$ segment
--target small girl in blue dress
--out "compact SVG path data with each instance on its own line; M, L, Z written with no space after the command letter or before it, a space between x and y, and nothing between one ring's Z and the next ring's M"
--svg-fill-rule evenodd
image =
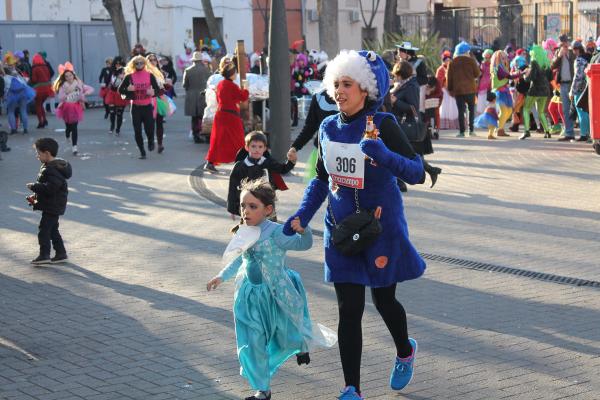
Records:
M313 326L309 315L305 291L299 274L285 266L285 254L287 250L309 250L313 244L310 227L302 228L299 217L292 221L291 226L295 233L292 237L283 234L283 225L271 221L267 218L275 211L275 193L268 181L256 180L242 182L240 209L243 221L223 255L227 263L225 268L207 283L207 290L212 290L237 274L233 307L238 355L241 366L240 374L248 380L250 385L257 392L245 400L271 399L270 380L277 370L289 357L296 355L298 364L309 363L309 348L314 344L332 347L338 340L334 332L319 324Z
M482 129L488 129L488 139L496 139L494 132L497 127L498 129L498 116L496 108L496 94L491 91L487 93L487 98L488 104L484 112L479 116L475 119L474 123L475 127Z

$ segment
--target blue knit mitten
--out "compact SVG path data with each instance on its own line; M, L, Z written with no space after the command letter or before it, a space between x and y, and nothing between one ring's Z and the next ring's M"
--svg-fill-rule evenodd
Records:
M392 174L408 184L413 184L422 183L425 173L423 164L420 156L416 155L412 160L401 155L389 150L382 140L368 139L364 139L359 142L359 145L364 154L374 160L377 164L387 168L392 172Z

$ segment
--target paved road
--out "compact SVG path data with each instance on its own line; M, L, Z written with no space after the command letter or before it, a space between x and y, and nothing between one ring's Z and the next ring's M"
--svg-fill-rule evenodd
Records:
M12 150L0 163L0 239L0 399L238 399L250 393L238 373L231 308L233 284L208 294L203 288L205 281L220 269L220 255L226 245L231 221L224 210L194 191L200 186L222 199L227 176L191 176L208 148L187 140L187 121L179 114L167 123L166 153L138 161L129 121L120 139L108 135L100 110L91 110L81 128L80 158L63 153L74 165L68 212L60 224L72 262L61 266L32 267L28 263L37 253L36 229L39 216L26 208L24 184L34 178L38 167L31 145L33 139L47 133L63 140L53 119L49 130L9 137ZM363 390L368 399L600 399L600 291L594 288L565 285L501 273L481 272L446 263L429 262L425 277L399 286L398 296L408 310L410 334L420 340L416 378L402 394L391 393L386 383L393 356L391 339L370 301L364 317ZM512 138L491 143L482 138L459 140L444 134L429 161L445 168L435 189L414 186L405 198L412 238L421 252L600 282L597 252L600 235L600 160L587 145L531 140L522 143ZM342 385L338 353L336 348L314 351L311 364L301 368L289 361L274 379L274 399L332 399ZM303 275L314 319L333 328L337 323L333 287L322 282L322 244L318 237L312 250L290 254L290 263ZM298 202L302 187L300 175L288 177L291 190L280 194L279 215L288 216Z

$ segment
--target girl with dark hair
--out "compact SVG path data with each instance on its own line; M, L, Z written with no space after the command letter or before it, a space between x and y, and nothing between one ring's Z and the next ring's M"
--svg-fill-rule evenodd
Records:
M111 57L105 59L105 67L102 68L99 77L99 81L101 89L100 90L99 95L103 100L103 104L105 111L104 119L108 118L110 114L110 105L107 103L106 99L108 92L108 87L110 83L113 60Z
M128 103L128 100L124 99L118 91L118 89L125 75L123 59L119 56L118 56L113 59L111 67L111 74L109 83L107 87L107 93L105 97L105 101L109 105L110 117L110 126L109 133L119 136L122 124L124 110Z
M305 290L299 274L286 266L285 253L289 250L304 251L312 247L312 236L310 228L303 228L298 217L291 222L292 236L285 235L281 224L268 220L275 211L275 191L267 180L244 180L241 186L241 198L240 211L243 219L223 256L228 263L222 271L207 283L207 291L214 290L223 282L237 275L233 307L238 357L241 365L241 374L257 392L245 400L271 400L271 378L282 364L289 358L296 354L298 365L310 363L309 350L315 344L332 347L336 340L335 333L319 324L313 325L309 314Z

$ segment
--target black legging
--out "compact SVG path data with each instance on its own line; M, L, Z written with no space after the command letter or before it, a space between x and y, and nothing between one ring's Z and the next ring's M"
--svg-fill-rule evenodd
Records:
M157 142L159 146L162 146L163 141L164 129L164 117L161 115L157 113L156 120L156 132Z
M135 140L141 154L145 155L146 153L144 149L144 141L142 135L142 123L148 140L148 145L151 149L154 143L154 129L153 106L151 105L142 106L136 105L132 105L131 110L132 121L135 135Z
M121 127L123 119L124 108L126 108L122 106L118 106L112 105L110 107L110 129L111 131L115 131L115 121L116 123L116 133L119 134L120 132Z
M475 94L469 94L465 95L456 95L455 100L457 105L458 113L459 129L461 133L465 133L465 113L468 108L469 118L469 131L473 132L474 128L475 106Z
M72 145L75 146L77 145L78 137L78 123L76 122L74 123L65 123L65 134L67 138L71 137Z
M360 392L360 368L362 348L362 328L361 324L365 303L365 286L351 283L334 283L337 298L339 313L338 336L338 342L345 382L346 386L353 386ZM402 358L410 356L412 348L408 339L406 316L405 310L395 297L396 284L387 287L377 288L371 288L371 293L374 305L382 317L392 336L397 350L397 355Z

